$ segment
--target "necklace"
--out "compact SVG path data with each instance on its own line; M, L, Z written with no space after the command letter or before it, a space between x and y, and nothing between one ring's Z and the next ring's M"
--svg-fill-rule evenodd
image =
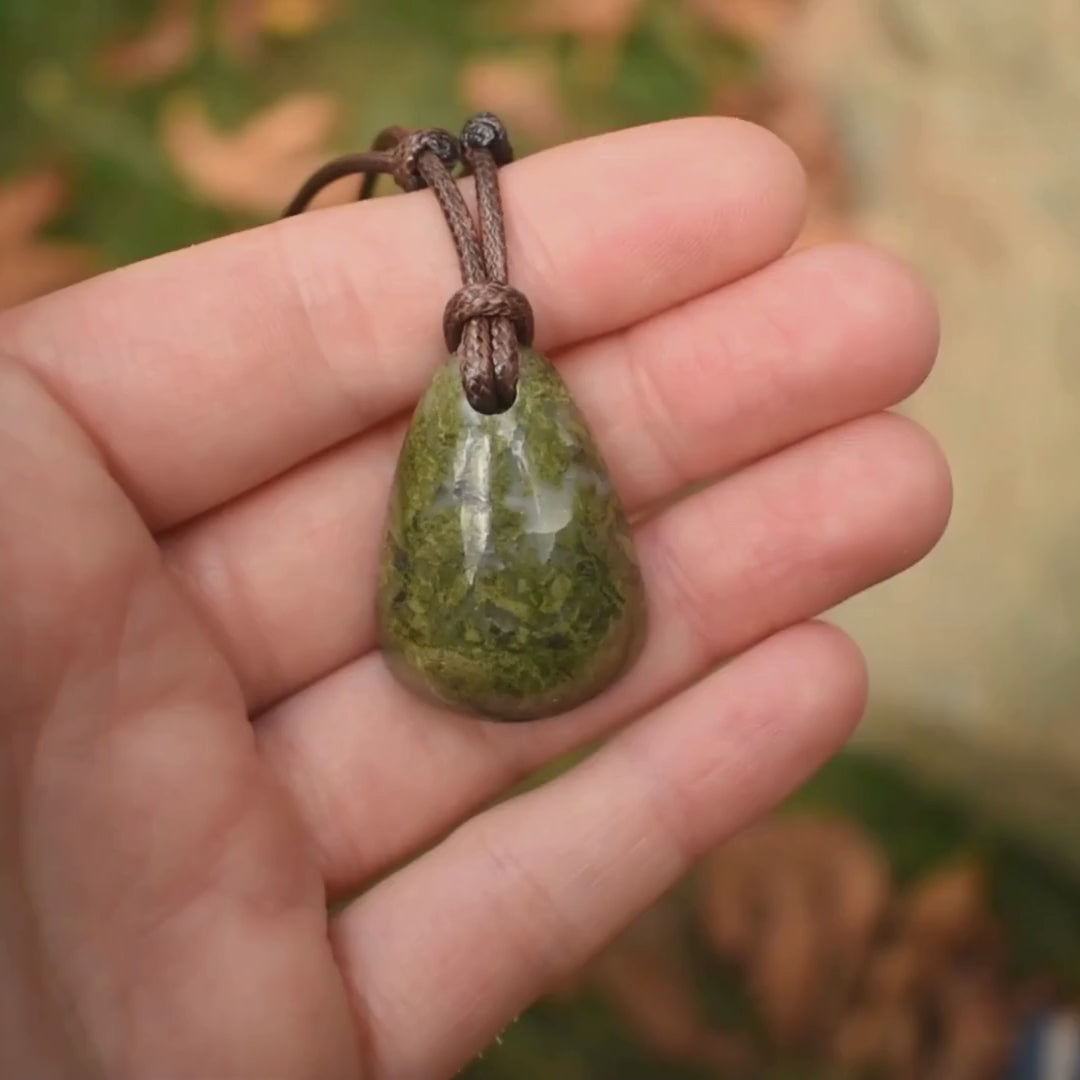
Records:
M413 692L442 705L496 720L529 720L561 713L594 697L616 680L636 658L646 631L645 598L627 519L584 418L554 366L532 347L533 313L526 296L510 285L498 171L514 157L504 126L494 115L485 112L468 120L459 139L441 129L388 128L377 137L370 152L346 155L327 164L306 182L284 213L298 214L325 185L346 175L363 174L359 198L372 196L378 174L389 174L405 192L430 187L442 210L457 251L463 283L445 306L443 328L449 356L440 363L414 411L400 454L390 496L379 570L376 617L384 656L393 674ZM476 182L477 224L473 219L451 171L460 162Z

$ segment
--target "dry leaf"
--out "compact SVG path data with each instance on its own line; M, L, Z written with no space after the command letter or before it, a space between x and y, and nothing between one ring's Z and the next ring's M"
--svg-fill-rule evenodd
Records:
M125 85L137 85L160 80L179 70L191 60L196 44L197 0L159 0L159 6L145 30L133 38L106 46L101 55L101 66L106 78ZM304 36L321 26L335 10L335 0L223 0L218 6L216 25L217 38L229 52L238 57L251 57L261 33L287 38Z
M116 82L137 85L162 79L179 69L189 60L195 47L196 33L193 0L162 0L159 9L145 30L136 37L108 46L101 55L102 70L107 77Z
M558 75L553 63L544 58L532 57L517 59L479 59L468 62L461 71L461 99L472 109L492 111L500 115L509 126L536 141L546 143L559 141L565 132L567 123L558 85Z
M943 869L919 882L907 899L906 923L908 933L927 948L941 950L964 948L974 941L983 940L991 933L992 920L987 908L987 884L984 869L972 862L963 862Z
M719 33L732 35L743 38L760 46L769 42L779 35L797 12L804 0L691 0L692 9Z
M1015 1011L1009 1001L1002 981L993 966L972 970L965 966L953 969L936 993L942 1018L942 1044L934 1063L932 1080L995 1080L1000 1076L1009 1052L1016 1023Z
M782 88L766 118L766 125L794 150L805 170L811 200L818 203L821 211L820 218L844 219L849 218L853 200L853 193L847 158L834 123L817 94L804 84L790 83Z
M1006 980L1003 932L988 908L986 874L971 861L955 863L918 882L906 895L892 899L882 854L853 826L837 819L778 818L759 824L720 849L703 864L698 909L708 939L722 955L739 965L766 1029L780 1047L816 1047L847 1075L879 1077L883 1080L997 1080L1020 1022L1033 1001L1046 1000L1051 989L1033 984L1013 986Z
M835 1063L856 1072L875 1071L889 1080L995 1080L1000 1074L1024 1002L1022 991L1013 992L1005 982L1000 932L986 906L986 880L981 867L967 861L944 869L921 881L895 906L891 937L872 954L857 993L834 1036L832 1052Z
M831 1055L836 1064L857 1074L877 1069L890 1080L925 1080L920 1073L923 1047L920 1032L921 1011L929 974L926 958L909 940L888 941L869 958L860 989L836 1027L832 1041Z
M324 24L336 10L338 0L224 0L220 7L217 27L219 39L233 55L248 58L254 54L261 33L283 38L296 38L305 36Z
M62 210L68 196L67 187L62 176L53 170L42 170L0 186L0 308L11 306L78 281L94 272L96 261L90 249L74 243L40 238L37 231Z
M280 37L291 38L306 36L328 20L335 7L333 0L262 0L260 16L260 26L264 32Z
M564 33L585 38L617 38L626 34L632 27L641 5L641 0L531 0L514 24L519 31L538 33Z
M6 249L19 242L22 237L33 232L59 213L67 199L66 185L62 176L54 170L42 170L10 182L0 188L0 244Z
M928 974L928 967L925 957L915 944L907 938L885 944L874 953L867 968L866 980L866 996L876 1002L887 1003L890 1008L898 1008L911 1001L922 991Z
M590 978L632 1032L656 1054L668 1062L720 1070L724 1076L741 1075L751 1064L750 1048L739 1038L712 1028L703 1013L686 958L681 925L662 903L643 916L589 967Z
M161 129L162 142L176 170L196 194L219 208L254 214L278 214L307 176L323 163L328 155L324 148L337 121L340 108L331 96L314 93L298 93L287 96L256 115L237 131L222 131L213 125L201 100L186 95L173 99L165 108Z
M567 58L569 77L583 92L604 93L609 89L617 73L624 40L635 25L643 0L529 0L519 14L509 20L509 30L518 35L555 34L568 35L575 39L575 47Z
M858 1074L869 1071L892 1080L994 1080L998 1077L1012 1041L1019 1011L1011 1001L1001 973L993 962L971 968L967 963L943 962L932 954L921 953L909 938L891 947L891 960L875 957L863 995L838 1026L833 1042L833 1062Z
M773 1037L781 1044L794 1045L814 1037L840 1008L889 901L889 877L884 857L856 827L838 819L780 818L759 824L728 843L702 864L698 909L708 938L721 955L743 967L751 993Z
M839 1024L833 1041L832 1060L847 1074L880 1076L889 1080L927 1080L919 1075L919 1045L918 1019L911 1010L880 1008L876 1010L866 1010L845 1018Z
M216 42L235 60L250 61L256 55L261 29L261 19L265 0L223 0L220 4L215 29Z
M750 991L774 1040L783 1047L803 1043L813 1031L822 987L821 929L798 881L793 877L784 883L777 879L764 912L767 923L758 936L754 953L748 967L748 983Z
M777 106L779 95L776 81L768 77L759 77L733 81L724 78L713 90L711 104L712 110L722 115L741 119L766 126L769 115Z

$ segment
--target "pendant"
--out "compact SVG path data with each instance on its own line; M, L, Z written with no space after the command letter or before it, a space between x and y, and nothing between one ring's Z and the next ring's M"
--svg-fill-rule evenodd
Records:
M379 638L388 667L402 683L431 702L502 721L530 720L564 712L598 695L620 676L639 653L647 628L644 590L626 517L584 419L554 367L531 347L534 314L525 295L510 285L498 170L514 159L506 128L493 113L479 113L466 121L459 140L442 129L386 128L376 137L369 152L338 157L312 175L286 207L286 217L301 212L322 188L346 175L363 174L360 199L371 196L377 175L387 172L404 191L431 188L453 239L463 282L444 307L443 332L450 355L439 368L414 412L397 464L380 556L376 607ZM477 211L475 222L450 170L460 163L474 177Z
M386 661L398 680L429 701L497 720L522 721L564 712L602 692L634 661L644 639L646 616L644 591L627 520L584 419L554 366L531 348L520 349L516 399L505 411L489 415L476 411L465 397L457 356L450 356L439 368L415 411L400 454L392 489L379 570L376 618Z

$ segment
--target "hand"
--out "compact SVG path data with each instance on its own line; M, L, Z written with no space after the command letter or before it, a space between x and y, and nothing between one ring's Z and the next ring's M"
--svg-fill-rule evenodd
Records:
M950 505L947 470L933 442L909 421L883 413L925 378L937 347L933 304L904 268L872 250L840 245L784 256L801 222L804 183L792 155L769 134L735 121L693 119L605 136L525 159L503 174L513 279L534 301L541 348L556 356L633 514L651 609L651 638L637 666L605 695L568 716L526 725L496 725L441 712L412 698L389 677L373 644L373 573L391 470L408 409L440 358L439 318L457 280L453 251L430 192L315 213L112 273L0 317L0 847L0 1075L16 1077L448 1077L557 978L571 972L684 873L696 857L775 803L838 747L862 713L866 678L857 648L836 630L807 620L920 558L940 536ZM530 793L489 805L530 770L603 734L613 737L582 765Z

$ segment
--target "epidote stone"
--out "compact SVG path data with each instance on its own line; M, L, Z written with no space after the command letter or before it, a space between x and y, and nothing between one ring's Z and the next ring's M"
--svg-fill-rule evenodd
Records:
M555 368L537 352L522 349L517 397L511 408L497 415L478 414L465 400L456 357L441 365L415 412L401 452L393 486L381 560L378 596L378 623L386 661L398 678L423 696L449 706L502 720L526 720L565 711L602 691L632 662L644 633L645 609L641 576L634 555L627 520L587 427Z

